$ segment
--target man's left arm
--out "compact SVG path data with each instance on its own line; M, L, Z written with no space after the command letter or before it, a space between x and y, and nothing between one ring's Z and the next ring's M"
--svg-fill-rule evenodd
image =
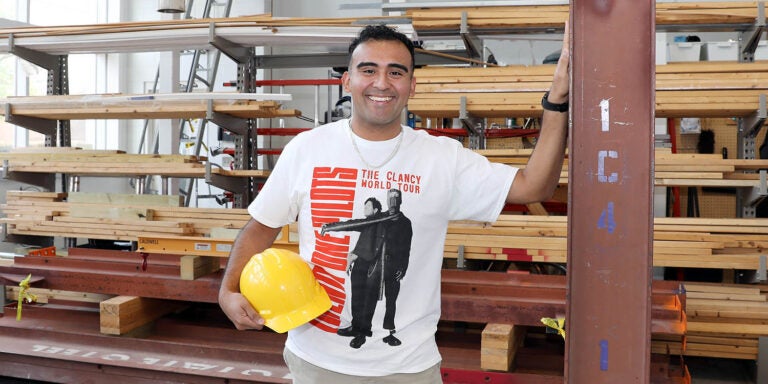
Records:
M568 125L568 111L561 112L544 109L542 120L542 125L535 149L524 169L519 170L505 200L509 203L525 204L542 201L551 197L558 185L566 148ZM570 58L570 34L568 25L566 21L561 54L557 64L547 99L549 103L554 104L568 103L570 82L569 68Z

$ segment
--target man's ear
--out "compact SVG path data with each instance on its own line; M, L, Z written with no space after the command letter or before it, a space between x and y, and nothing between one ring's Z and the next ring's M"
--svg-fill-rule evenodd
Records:
M350 93L349 84L350 79L349 78L349 73L350 72L346 71L342 74L341 81L345 92Z

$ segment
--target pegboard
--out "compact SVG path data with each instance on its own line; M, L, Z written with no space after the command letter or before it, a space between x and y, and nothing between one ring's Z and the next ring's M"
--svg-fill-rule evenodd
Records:
M714 147L715 153L722 153L724 147L727 152L727 158L733 159L738 158L738 130L736 120L728 118L705 118L700 120L702 130L709 130L713 131L715 138L715 142ZM699 140L700 134L696 133L691 133L681 134L678 128L675 133L677 142L677 153L697 153L697 145ZM680 119L674 119L675 128L680 126Z
M710 218L737 218L737 200L734 188L704 188L698 187L699 209L701 217ZM738 147L739 138L737 120L730 118L706 118L700 120L702 130L707 129L713 131L715 143L714 147L715 153L721 153L725 150L729 159L739 158ZM700 134L696 133L681 134L679 129L675 129L677 144L677 153L697 153L697 146ZM687 188L680 187L680 208L682 216L686 216L687 198ZM767 128L763 126L755 140L757 151L765 138ZM680 119L674 119L675 128L680 126ZM759 153L755 154L759 157Z

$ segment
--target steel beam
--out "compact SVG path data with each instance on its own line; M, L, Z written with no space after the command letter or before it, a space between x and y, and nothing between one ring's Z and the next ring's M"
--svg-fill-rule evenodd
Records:
M281 355L286 336L269 331L238 332L214 305L197 305L179 313L158 319L152 328L141 336L117 338L99 333L99 312L88 309L62 305L25 305L23 321L16 321L14 317L0 317L0 371L6 376L63 383L101 382L120 383L289 383L288 374ZM480 369L481 350L479 333L441 327L435 336L443 359L441 370L445 384L473 383L542 384L563 383L563 350L561 340L530 331L525 344L518 349L515 372L488 372ZM652 367L651 384L689 383L667 356L656 355Z
M572 122L569 169L568 283L566 383L649 383L650 366L653 196L655 29L655 2L648 0L626 1L575 1L571 1L572 85L571 94Z

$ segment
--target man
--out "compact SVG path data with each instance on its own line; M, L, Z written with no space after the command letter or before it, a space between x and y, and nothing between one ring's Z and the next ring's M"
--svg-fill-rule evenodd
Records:
M264 187L249 207L253 219L244 227L234 243L219 295L219 304L238 329L262 329L263 320L239 292L238 282L243 266L252 255L268 248L284 225L298 219L300 254L313 268L313 272L325 289L332 292L333 308L313 321L288 332L284 355L296 383L441 383L440 356L434 337L440 315L440 277L447 226L450 220L495 221L505 203L530 203L550 198L558 183L566 146L569 48L567 32L550 91L541 102L545 109L537 146L525 168L521 170L490 161L449 138L434 137L401 124L402 112L415 89L413 44L403 35L385 26L367 26L351 44L348 71L342 75L343 88L352 97L352 117L325 125L298 135L287 145ZM346 338L337 334L342 325L351 323L346 297L350 294L346 271L346 257L350 249L350 237L321 232L322 225L361 215L363 210L355 196L372 196L376 191L394 189L401 191L397 209L407 213L412 232L406 276L404 268L393 270L393 275L400 275L397 286L402 293L396 297L397 312L392 314L400 344L394 349L385 339L393 330L377 326L385 321L383 311L375 311L371 332L374 341L351 350Z

